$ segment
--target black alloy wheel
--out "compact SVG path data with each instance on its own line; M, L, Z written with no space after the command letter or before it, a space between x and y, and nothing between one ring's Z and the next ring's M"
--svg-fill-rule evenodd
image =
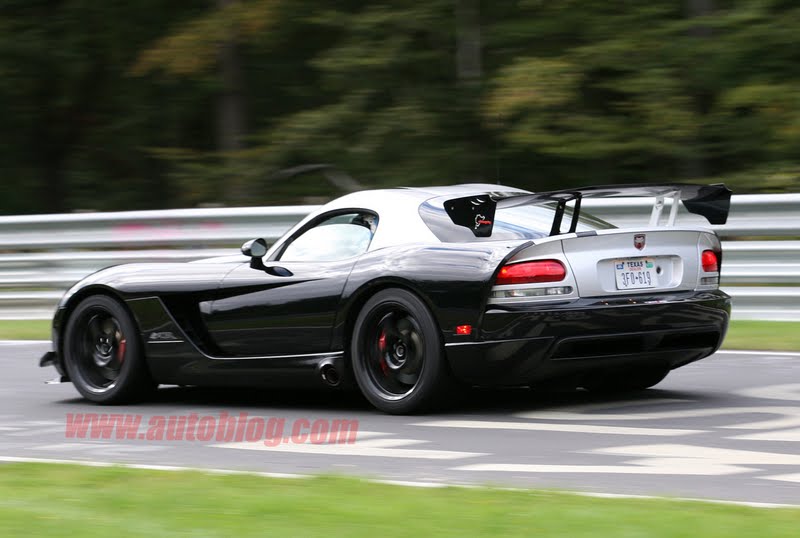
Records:
M355 378L364 396L377 408L387 413L404 414L424 411L443 399L450 388L450 375L442 350L442 343L438 328L432 315L426 305L415 295L403 289L387 289L378 293L367 301L356 320L352 341L351 356Z
M103 295L95 295L86 298L78 304L68 319L65 331L63 350L65 366L71 380L77 389L85 398L98 403L120 403L139 398L155 387L144 362L138 330L132 318L123 305L111 297Z

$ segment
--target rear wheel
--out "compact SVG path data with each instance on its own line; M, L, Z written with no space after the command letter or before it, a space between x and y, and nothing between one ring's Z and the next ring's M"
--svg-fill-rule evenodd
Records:
M146 367L137 328L130 314L117 300L105 295L93 295L80 302L70 316L65 329L64 344L64 363L70 378L78 391L86 398L96 403L113 404L139 399L154 389L155 385Z
M450 375L442 350L441 337L434 318L424 303L414 294L402 289L388 289L378 293L367 301L361 310L355 322L351 348L352 365L357 384L366 398L379 410L394 414L408 414L424 411L443 400L451 386Z
M654 386L661 382L669 373L669 368L663 367L650 367L648 368L639 368L632 370L626 370L601 374L584 380L582 384L584 388L593 392L600 392L609 393L644 390Z

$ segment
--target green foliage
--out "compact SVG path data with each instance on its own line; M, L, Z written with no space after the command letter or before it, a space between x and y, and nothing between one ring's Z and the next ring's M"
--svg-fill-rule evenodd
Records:
M238 38L246 38L265 31L270 18L271 8L278 0L260 0L246 3L232 2L202 14L183 23L142 52L131 70L133 74L140 75L159 68L172 75L191 75L201 73L216 64L219 46L234 36Z
M185 2L90 3L79 0L9 0L0 11L0 169L3 178L0 213L78 209L116 209L238 203L256 204L289 203L334 196L341 192L320 173L285 181L278 171L307 163L330 163L346 171L364 186L496 181L537 189L576 184L680 180L727 181L739 192L781 192L798 188L800 169L800 6L784 0L713 0L710 13L692 18L694 0L637 2L590 0L491 2L476 0L397 0L386 4L353 0L192 0ZM480 35L479 74L459 72L463 35ZM457 13L478 7L477 24ZM243 120L226 108L234 105Z
M0 96L0 168L1 180L0 211L8 213L78 209L161 207L169 204L170 189L164 190L165 165L141 151L146 146L189 145L202 131L198 103L203 100L203 88L151 80L132 81L125 73L145 44L166 32L178 9L150 0L133 3L68 1L6 1L0 15ZM162 197L151 196L156 187L165 191Z

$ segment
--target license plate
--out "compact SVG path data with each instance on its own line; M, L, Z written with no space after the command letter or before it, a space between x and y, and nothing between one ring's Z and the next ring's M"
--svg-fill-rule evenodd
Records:
M657 286L654 260L649 258L638 258L634 259L615 260L614 264L616 280L616 286L618 290L653 288Z

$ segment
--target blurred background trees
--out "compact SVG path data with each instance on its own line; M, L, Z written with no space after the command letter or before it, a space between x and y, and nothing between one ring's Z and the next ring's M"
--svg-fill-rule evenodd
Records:
M491 2L484 0L395 0L386 3L349 0L206 0L111 2L76 0L5 0L0 8L0 213L183 207L205 204L252 205L318 201L360 186L442 184L471 181L502 182L535 190L598 183L672 181L726 181L738 192L780 192L799 188L800 168L800 6L790 0L584 0ZM294 176L285 170L324 163L304 169L313 172Z

